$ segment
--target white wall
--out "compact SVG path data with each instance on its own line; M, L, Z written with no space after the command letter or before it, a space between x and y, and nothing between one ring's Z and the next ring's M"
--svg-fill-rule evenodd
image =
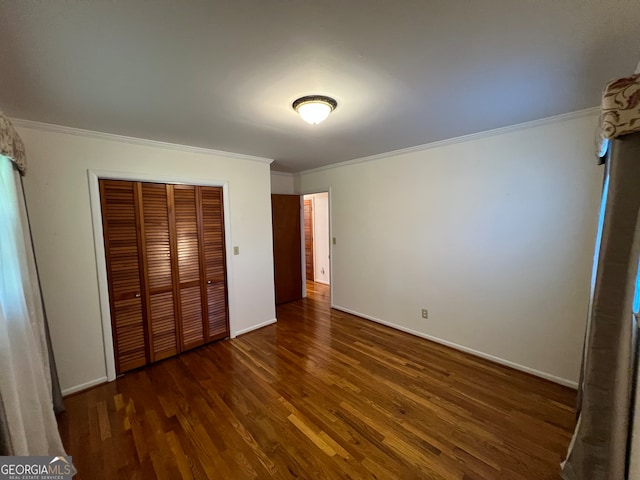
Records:
M271 193L276 194L294 194L294 177L292 174L272 171L270 176L271 182Z
M332 234L338 241L332 249L333 302L336 307L462 348L566 384L574 384L578 380L603 168L596 166L593 138L597 119L591 111L533 123L363 161L301 174L298 191L312 191L331 187ZM421 319L421 308L428 308L429 320Z
M330 284L330 258L329 237L330 233L329 224L329 200L327 192L305 195L303 198L312 200L313 237L314 259L314 281L327 284Z
M270 178L268 161L255 161L197 149L177 148L150 142L126 141L113 136L78 134L62 129L33 128L23 122L16 122L27 149L29 169L25 179L25 189L55 355L63 391L69 392L105 380L106 373L97 279L96 261L89 198L87 169L106 170L141 174L228 182L231 238L227 238L227 247L238 244L241 253L230 264L230 303L232 332L246 330L275 319L270 202Z

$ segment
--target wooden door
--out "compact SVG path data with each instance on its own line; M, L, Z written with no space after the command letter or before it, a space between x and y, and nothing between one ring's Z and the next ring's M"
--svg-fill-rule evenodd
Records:
M176 284L178 302L176 302L181 322L181 350L186 350L203 344L205 340L205 325L203 311L203 280L201 276L200 259L200 244L198 218L197 194L195 185L169 185L170 203L174 204L174 221L170 228L174 232L172 246L172 254L178 274Z
M314 258L313 241L314 243L313 234L313 201L310 199L304 199L304 219L305 253L306 281L314 281Z
M179 317L175 303L174 286L169 225L169 215L167 185L156 183L143 183L138 185L141 199L141 230L144 274L147 280L146 310L149 321L149 337L151 362L163 359L175 355L179 352L180 323L176 321Z
M105 180L100 180L100 189L108 280L110 293L110 305L116 364L116 372L120 373L147 364L149 360L146 317L143 303L144 285L138 233L139 227L138 209L139 205L139 193L134 182Z
M202 278L206 281L204 294L208 300L204 305L206 322L207 340L210 341L229 336L228 310L228 304L226 282L226 268L223 202L223 191L221 187L199 187L201 207L201 245L203 262L202 263Z
M301 224L300 219L300 197L296 195L284 195L272 194L272 218L274 262L274 276L276 304L288 302L302 298Z
M229 336L228 308L222 188L187 185L171 185L114 180L100 180L100 188L112 324L117 372L121 373L177 354L208 342Z

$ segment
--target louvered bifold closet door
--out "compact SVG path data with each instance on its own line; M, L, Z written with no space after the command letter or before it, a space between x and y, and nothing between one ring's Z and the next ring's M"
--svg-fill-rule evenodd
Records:
M198 208L196 187L192 185L174 185L169 187L169 192L173 194L174 216L175 224L172 228L175 232L173 250L177 259L179 308L182 338L181 351L201 345L205 342L205 327L203 313L202 281L200 267L200 250L198 216Z
M226 267L222 187L199 187L201 195L202 229L202 236L204 264L204 274L206 281L207 310L206 314L208 330L208 340L213 340L229 336L226 279Z
M171 244L169 230L169 214L167 192L167 185L157 183L141 183L139 187L142 200L142 221L141 230L144 256L145 273L147 280L147 294L146 301L150 335L150 349L151 361L157 361L175 355L179 352L179 331L176 320L177 314L174 302L174 286L172 272Z
M114 346L117 372L121 373L145 365L148 361L146 322L143 303L144 285L142 274L139 243L138 239L139 219L137 215L139 200L135 182L108 180L100 180L100 189L108 280L109 284L111 317L114 334Z

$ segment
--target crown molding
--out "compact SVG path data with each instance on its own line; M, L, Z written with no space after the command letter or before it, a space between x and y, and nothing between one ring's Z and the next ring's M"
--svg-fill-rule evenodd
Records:
M299 176L372 161L388 158L394 156L423 151L435 148L467 142L484 138L496 136L528 129L566 121L600 113L600 106L573 112L567 113L546 118L480 132L415 146L355 159L345 161L299 172L294 175Z
M270 164L274 161L273 159L205 148L165 142L94 131L22 119L10 118L12 124L17 127L72 135L101 140L112 141L156 148L166 149L184 152L246 160Z
M597 114L601 111L599 106L578 111L486 131L457 137L354 159L294 173L271 171L271 174L289 177L294 177L323 171L387 158L475 140L509 133ZM171 143L81 129L28 120L10 118L12 124L17 127L67 134L97 139L158 148L168 149L185 152L239 159L271 164L274 160L267 158L205 148Z

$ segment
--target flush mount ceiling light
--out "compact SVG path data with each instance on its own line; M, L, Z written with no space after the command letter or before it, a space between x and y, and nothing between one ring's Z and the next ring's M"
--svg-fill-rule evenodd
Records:
M318 124L325 120L331 112L337 107L337 103L335 99L326 96L316 95L299 98L293 102L292 107L306 122L313 125Z

